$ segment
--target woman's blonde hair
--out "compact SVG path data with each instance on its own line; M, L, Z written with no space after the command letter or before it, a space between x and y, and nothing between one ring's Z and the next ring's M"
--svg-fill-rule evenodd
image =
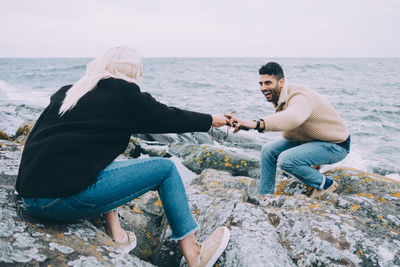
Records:
M95 59L88 63L87 66L85 75L72 86L67 92L59 111L60 116L61 116L71 109L78 103L79 99L94 88L100 80L107 78L116 78L140 85L143 70L142 63L142 58L139 52L132 49L124 47L117 47L109 50L102 56Z

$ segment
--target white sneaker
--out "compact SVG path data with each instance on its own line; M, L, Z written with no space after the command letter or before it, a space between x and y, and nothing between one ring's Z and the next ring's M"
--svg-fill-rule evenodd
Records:
M119 248L123 253L128 253L135 248L137 244L137 240L136 235L132 232L126 231L126 236L125 234L124 240L118 242L114 240L113 241Z
M204 241L200 245L200 251L198 267L212 267L225 250L229 241L230 237L230 231L227 227L223 226L218 228Z
M334 192L338 190L339 189L339 185L333 180L333 182L330 187L325 190L320 190L316 189L315 188L313 193L310 197L310 198L317 199L321 198L326 195Z
M123 240L121 241L117 241L112 238L112 235L110 230L105 224L105 230L108 236L110 236L112 240L118 247L123 253L128 253L132 250L137 246L137 240L136 236L133 232L127 231L125 231L125 235Z

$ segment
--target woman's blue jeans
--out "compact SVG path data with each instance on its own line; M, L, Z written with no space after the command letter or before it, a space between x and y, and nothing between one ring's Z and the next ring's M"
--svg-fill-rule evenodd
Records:
M78 220L95 216L105 213L136 198L149 191L154 190L158 191L166 217L172 230L172 239L176 240L180 240L194 232L198 229L198 225L193 218L191 214L186 195L185 189L180 176L173 162L164 158L147 158L113 162L103 170L99 174L95 183L85 190L75 195L61 198L23 198L23 201L29 212L38 217L43 219L64 222L73 222Z
M306 143L293 142L286 139L279 139L278 141L266 144L262 147L261 160L260 181L259 194L274 194L275 188L276 167L279 163L280 168L296 177L306 184L314 188L322 190L325 183L325 176L311 166L318 165L332 164L340 161L346 157L349 152L350 151L336 144L322 141L314 141Z

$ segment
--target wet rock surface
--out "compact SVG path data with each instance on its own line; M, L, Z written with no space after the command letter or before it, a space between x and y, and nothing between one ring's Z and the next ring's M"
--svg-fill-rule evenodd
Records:
M189 169L196 173L200 173L202 170L210 168L218 170L223 170L228 172L235 176L242 175L252 177L259 177L259 169L260 165L258 160L238 153L227 148L223 148L209 145L190 145L179 143L173 143L169 149L170 153L179 157L183 158L183 164Z
M138 246L130 253L135 255L141 259L159 265L159 255L155 252L160 244L158 239L167 228L167 222L163 215L162 205L157 192L150 191L139 198L119 208L119 212L122 217L121 224L124 229L134 232L137 238Z
M28 136L30 132L34 126L36 122L37 121L27 121L29 122L22 123L17 130L14 136L14 139L19 137L20 136Z
M200 242L219 226L226 225L231 231L231 239L226 250L218 261L218 266L400 266L400 186L398 182L376 174L349 168L334 168L324 174L338 182L341 188L335 193L320 199L311 199L312 189L286 173L278 172L276 184L276 195L258 195L258 175L259 161L239 154L234 151L209 144L199 145L195 143L177 142L176 136L158 135L152 140L144 140L133 136L126 152L118 160L143 156L177 156L182 158L185 165L192 170L201 174L186 187L190 207L193 215L200 226L197 236ZM13 190L23 146L18 140L26 138L26 130L20 135L0 142L0 266L11 266L166 266L179 266L182 256L178 244L170 240L171 232L163 213L162 204L156 192L149 192L119 208L123 228L135 232L139 245L129 254L121 254L110 239L104 232L101 219L94 218L67 225L58 225L40 221L30 216ZM208 134L197 136L207 141ZM183 141L194 136L181 137ZM169 137L173 143L165 142Z
M139 139L138 137L132 137L124 154L129 157L136 158L145 155L152 157L164 157L168 158L173 155L183 159L182 164L190 170L198 174L203 170L209 168L226 171L235 176L241 175L258 178L259 176L259 160L254 157L250 157L239 153L232 149L225 147L223 148L219 146L202 144L191 144L187 142L176 142L169 144L158 141L151 141Z
M2 218L0 222L0 265L4 266L106 266L153 266L132 255L119 253L117 248L108 236L86 220L75 224L63 225L52 224L32 218L24 208L19 198L13 192L14 189L0 185L0 217Z
M124 153L127 156L133 158L137 158L143 155L147 155L151 157L164 157L168 158L172 156L168 151L168 145L157 141L148 141L140 139L135 137L131 137L130 141Z
M24 147L20 145L10 141L0 140L0 179L2 180L7 178L4 177L13 176L17 177L16 176L18 172L19 165L22 153L23 148Z
M219 266L400 266L400 244L399 231L400 187L397 182L381 176L353 169L337 168L325 173L330 177L338 181L342 187L339 191L320 200L307 197L307 188L299 189L294 195L288 195L295 183L295 178L278 179L277 186L281 186L281 195L253 195L257 188L257 181L247 177L231 177L228 173L212 170L206 170L187 189L191 208L201 228L197 235L203 239L218 226L225 225L231 229L231 239L226 250L218 262ZM168 240L169 233L162 245L174 251ZM175 258L177 263L181 258Z
M9 140L9 139L8 135L4 132L0 130L0 140Z

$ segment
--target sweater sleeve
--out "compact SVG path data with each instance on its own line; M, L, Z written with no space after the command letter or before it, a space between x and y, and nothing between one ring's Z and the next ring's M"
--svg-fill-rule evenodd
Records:
M134 114L131 118L131 122L133 129L133 133L173 133L194 132L196 131L205 132L210 129L212 122L212 115L190 111L168 106L159 102L148 93L143 93L139 92L135 97L133 110Z
M301 92L297 92L288 99L288 107L284 110L268 116L263 118L266 126L265 131L285 131L292 130L298 127L306 121L311 114L312 110L312 101L309 96Z

